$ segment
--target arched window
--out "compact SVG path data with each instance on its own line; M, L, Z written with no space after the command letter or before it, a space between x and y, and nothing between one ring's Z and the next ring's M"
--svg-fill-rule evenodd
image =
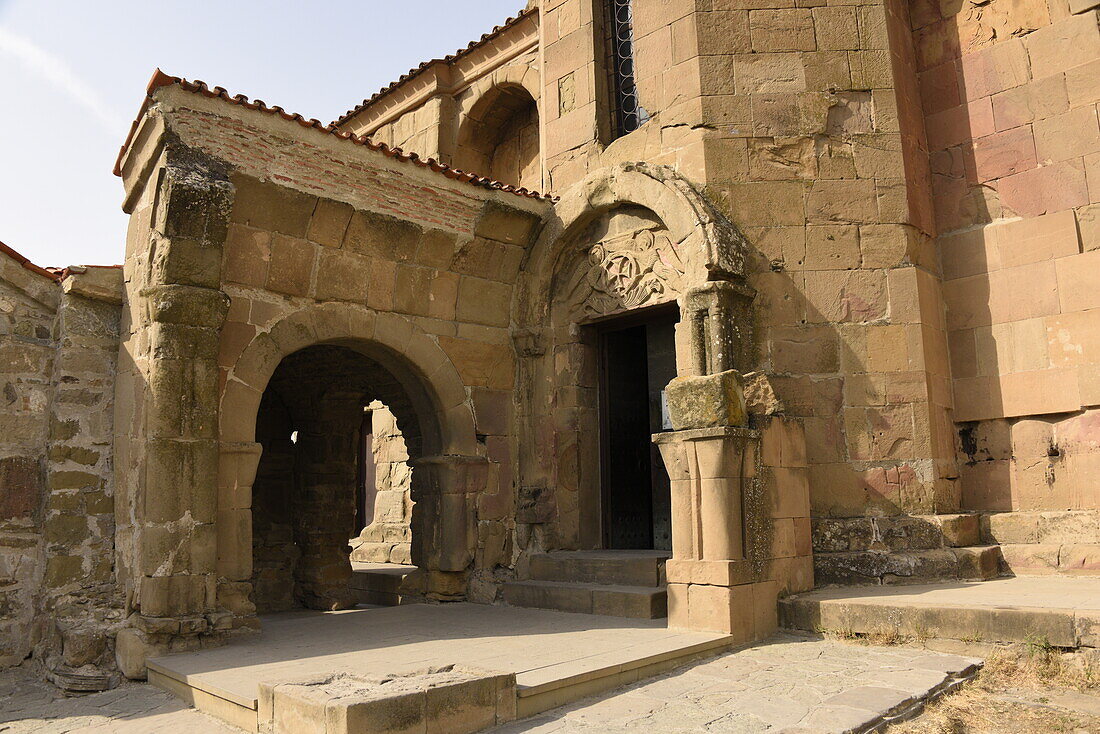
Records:
M608 72L608 87L610 97L612 140L634 131L649 119L649 114L641 104L636 84L633 23L633 0L604 0L604 19L606 54L606 65Z
M462 170L493 178L504 183L538 189L542 184L537 103L521 85L502 84L487 92L474 106L461 129L453 165Z

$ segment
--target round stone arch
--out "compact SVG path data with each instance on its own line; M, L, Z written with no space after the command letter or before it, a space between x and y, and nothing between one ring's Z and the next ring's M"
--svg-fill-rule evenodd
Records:
M458 95L458 119L453 146L452 165L456 168L498 179L510 184L534 189L542 187L540 91L537 72L528 66L512 65L497 70L482 78ZM495 158L500 145L514 144L517 156L532 158L529 162L532 168L537 167L537 176L530 172L523 180L508 180L515 177ZM526 113L533 116L529 130L525 129L523 137L531 140L504 140L503 136L510 132L506 127L518 116Z
M743 282L745 274L745 261L748 243L736 227L686 179L671 167L641 162L620 164L595 171L563 193L551 216L523 264L522 273L534 282L548 288L555 268L564 255L572 234L597 217L621 206L636 205L653 211L665 225L688 266L685 276L687 287L720 280Z
M453 598L456 579L439 578L466 572L473 558L468 507L487 482L487 461L478 455L474 419L462 379L446 354L431 336L403 316L342 302L311 305L287 315L266 331L255 336L229 371L220 402L218 434L219 442L217 540L217 571L222 580L218 594L236 598L246 597L252 572L252 531L251 496L262 449L256 440L256 422L262 397L274 372L285 357L317 345L342 346L361 353L385 368L404 385L416 412L422 435L422 456L414 462L414 561L425 573L425 583L439 582ZM430 584L421 590L431 595Z

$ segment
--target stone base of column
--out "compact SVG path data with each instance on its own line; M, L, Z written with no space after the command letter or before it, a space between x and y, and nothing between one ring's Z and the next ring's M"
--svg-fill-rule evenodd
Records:
M778 584L774 580L730 586L724 586L690 583L668 583L669 628L699 631L712 631L732 635L738 644L762 640L774 634L777 628L777 612Z
M808 484L802 428L799 422L779 417L760 418L760 430L732 426L680 430L654 435L672 481L673 557L666 563L670 628L728 633L741 643L764 639L776 632L778 595L812 588Z
M149 658L180 652L187 652L224 645L234 635L253 631L259 626L241 625L235 626L239 620L232 613L223 611L194 616L156 618L133 613L128 620L129 626L119 631L115 640L115 654L117 665L124 676L133 680L144 680L147 676L146 665Z

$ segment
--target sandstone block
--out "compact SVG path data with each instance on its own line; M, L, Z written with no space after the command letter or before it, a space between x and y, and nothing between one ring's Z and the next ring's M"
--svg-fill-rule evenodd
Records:
M1001 544L1001 552L1008 570L1017 575L1037 575L1057 573L1059 566L1059 556L1060 546L1056 545L1024 544Z
M338 248L342 245L343 239L353 212L352 207L345 203L322 198L317 200L316 206L310 220L306 236L309 240L328 247Z
M847 5L838 7L815 7L812 11L817 48L823 50L855 50L859 48L859 37L855 8Z
M682 377L675 378L666 389L669 411L673 425L677 430L708 427L744 425L747 418L740 374L732 370L713 375Z
M736 56L734 65L736 90L739 95L749 94L788 93L802 92L807 89L805 70L797 53L758 53Z
M1029 34L1024 41L1030 59L1032 76L1036 78L1043 78L1095 60L1100 54L1100 31L1097 26L1095 13L1088 12L1084 14L1072 16L1058 20Z
M813 18L809 8L787 8L785 9L765 9L749 11L749 24L753 52L802 51L812 51L816 49Z
M310 219L316 207L316 199L284 186L260 181L243 175L234 175L232 179L235 189L231 221L237 223L284 234L293 237L302 237L306 235Z

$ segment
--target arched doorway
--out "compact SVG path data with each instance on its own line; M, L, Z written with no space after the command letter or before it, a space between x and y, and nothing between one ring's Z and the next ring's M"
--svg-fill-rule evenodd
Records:
M256 439L262 450L252 493L253 595L259 613L295 608L338 609L353 606L356 600L350 586L352 574L349 541L360 529L357 515L363 512L364 465L375 458L365 454L364 432L370 413L383 404L393 416L408 454L415 459L423 456L425 445L438 445L438 431L425 416L428 397L406 371L402 379L376 359L348 346L324 344L303 348L282 359L263 392L256 420Z
M724 308L733 326L727 352L736 366L747 364L750 291L742 285L745 241L736 229L693 186L670 168L637 163L597 171L561 195L556 219L548 223L525 264L521 289L513 303L515 322L519 325L520 383L531 385L520 409L527 423L520 437L524 461L520 482L533 505L549 508L532 517L532 535L544 549L601 549L644 545L645 538L628 541L612 525L622 517L609 484L625 481L624 491L645 495L671 480L660 465L645 467L651 433L668 427L661 407L661 392L671 378L701 374L692 341L701 312L693 293L709 293L715 281L730 284L736 295ZM616 444L624 432L612 425L614 406L607 404L623 393L632 393L634 449L625 451ZM667 544L666 529L658 527L661 498L652 496L631 521L638 527L656 520L648 529L654 547ZM634 461L633 472L623 473L615 462Z
M602 212L571 232L554 265L544 319L547 358L537 361L535 384L553 384L553 389L535 392L532 409L541 443L555 451L546 463L548 485L554 487L558 523L547 543L569 547L648 550L671 550L669 477L649 437L664 428L663 389L677 375L675 329L680 317L676 302L684 269L664 222L654 211L639 205L624 205Z
M453 167L489 177L507 184L534 189L542 188L538 106L536 101L523 86L513 83L504 83L491 88L473 106L459 133Z

